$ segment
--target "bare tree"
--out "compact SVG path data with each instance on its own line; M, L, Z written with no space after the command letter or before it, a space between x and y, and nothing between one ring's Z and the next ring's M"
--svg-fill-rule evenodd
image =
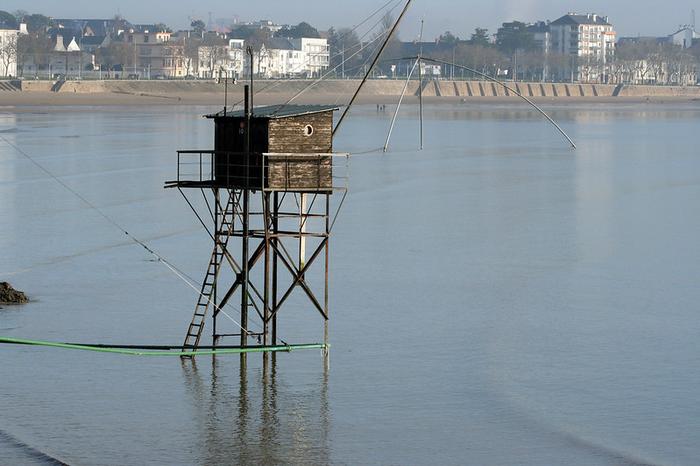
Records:
M379 51L383 42L387 40L387 36L391 31L395 22L394 18L388 11L382 18L381 22L378 26L377 30L373 35L373 39L374 43L372 47L368 47L359 55L361 63L365 64L364 65L361 73L366 73L367 64L371 62ZM382 56L386 58L391 57L396 57L400 54L401 47L397 31L390 37ZM382 75L390 67L390 63L380 63L378 67L380 69L384 68L384 70L375 72Z
M199 47L199 51L198 58L200 62L199 64L200 68L205 68L213 75L209 76L213 78L217 70L223 66L225 69L225 61L227 61L228 55L228 50L226 46L222 45L204 45Z
M183 43L184 62L186 74L188 76L193 73L197 73L198 69L199 53L199 48L202 42L201 37L196 36L192 37L188 37L184 38Z
M620 44L617 48L614 61L612 67L612 73L614 77L614 81L618 83L635 83L639 82L644 83L647 81L647 75L650 71L647 59L654 50L657 45L644 42L628 42Z
M49 60L49 56L53 47L51 39L42 31L19 35L17 42L17 50L18 74L23 76L28 65L33 65L36 73L41 69L48 69Z
M628 43L623 43L618 46L613 69L616 81L636 84L685 85L694 84L697 79L697 67L698 61L693 55L693 50L688 51L679 46L669 43L659 43L655 41L645 40Z
M530 81L538 81L542 80L545 73L545 54L539 50L531 50L519 54L517 59L519 75L525 80Z
M666 70L665 57L662 48L659 48L659 50L653 53L650 53L646 59L648 66L650 76L653 76L653 79L656 84L666 84Z
M669 84L679 85L684 86L689 84L693 84L696 80L696 70L694 60L691 54L679 47L675 47L667 51L669 52L666 57L667 61Z
M11 64L16 63L18 55L18 49L17 45L18 41L17 35L5 37L5 40L0 41L0 76L8 76L10 71Z
M134 46L131 44L121 43L115 42L106 47L97 49L96 54L96 62L102 67L107 69L110 74L119 66L121 66L123 70L134 66Z
M361 65L362 61L360 54L356 53L361 49L362 44L357 34L354 30L347 28L341 28L337 30L330 28L328 41L330 49L330 69L336 69L336 75L345 76L345 70L353 70Z
M493 47L480 45L474 45L466 43L460 43L455 50L455 57L458 62L464 63L469 67L485 74L495 75L499 69L505 67L505 58L498 50Z

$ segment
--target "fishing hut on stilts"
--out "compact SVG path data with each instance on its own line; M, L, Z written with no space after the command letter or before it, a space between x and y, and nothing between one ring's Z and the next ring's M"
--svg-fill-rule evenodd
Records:
M182 350L194 353L201 345L207 317L211 316L212 347L220 347L224 338L235 337L242 348L254 345L264 351L285 343L279 338L278 317L294 290L301 289L310 308L319 315L323 324L323 342L319 347L328 348L329 290L329 252L332 222L332 198L334 194L347 192L346 186L335 183L342 176L334 176L334 159L348 154L333 154L333 117L336 107L287 105L252 108L252 85L245 85L245 109L236 111L224 110L206 117L214 122L214 150L178 150L178 174L176 180L166 183L166 187L179 189L206 228L203 217L209 215L214 227L208 230L213 241L213 248L191 321L187 329ZM199 213L184 192L193 190L202 191L207 209ZM322 283L311 284L311 268L321 268ZM222 316L235 324L235 332L223 331ZM257 314L260 329L251 325L252 314ZM223 268L232 272L224 279Z

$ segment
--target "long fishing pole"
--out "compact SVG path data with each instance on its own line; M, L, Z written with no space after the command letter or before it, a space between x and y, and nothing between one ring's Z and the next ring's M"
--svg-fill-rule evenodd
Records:
M355 92L332 132L332 136L334 136L340 127L363 87L387 46L393 35L409 8L413 0L407 0L406 4L404 7L397 20L388 34L384 42L373 60L362 81Z
M420 144L420 150L424 150L424 117L423 94L423 77L422 70L423 66L421 60L423 53L423 45L422 41L423 39L424 21L422 18L421 23L419 41L420 47L418 56L416 61L418 64L419 81L418 85L419 99L419 120L420 130L419 134Z
M404 98L414 72L416 68L419 64L419 60L416 60L412 68L409 73L405 84L402 91L401 96L398 103L392 119L387 137L383 148L383 152L387 152L389 144L396 121Z
M573 149L577 149L576 144L568 135L548 114L531 100L505 83L495 78L484 73L466 66L461 65L437 59L422 57L406 57L405 60L411 60L419 58L425 61L428 61L444 65L449 65L469 71L482 77L492 82L499 84L509 91L512 92L525 101L538 111L542 115L563 135L570 144Z

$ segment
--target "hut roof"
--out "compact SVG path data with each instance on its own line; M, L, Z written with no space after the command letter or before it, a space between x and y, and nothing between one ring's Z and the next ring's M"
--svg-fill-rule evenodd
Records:
M333 111L339 110L338 106L318 105L273 105L254 108L253 113L253 118L272 119L277 119ZM225 116L223 110L214 114L206 115L207 118L218 118L222 117L239 118L245 117L245 110L238 110L234 111L227 111Z

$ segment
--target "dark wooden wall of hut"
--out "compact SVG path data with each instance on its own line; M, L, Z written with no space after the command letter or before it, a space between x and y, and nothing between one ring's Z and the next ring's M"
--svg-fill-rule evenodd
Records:
M260 156L250 155L250 166L246 167L245 153L246 139L246 118L240 118L222 117L215 120L215 146L216 154L215 171L216 181L226 187L249 188L262 188L262 161ZM253 119L251 123L252 127L251 140L251 153L259 154L267 151L268 131L267 119Z
M264 186L269 189L284 191L327 192L332 188L332 156L313 156L309 154L323 154L332 152L333 111L274 119L254 118L252 122L252 152L249 167L245 168L245 118L217 118L215 139L216 157L215 169L217 182L226 187L255 189ZM263 161L262 152L284 154L266 157ZM308 135L307 126L313 127L313 132ZM263 170L267 179L263 181Z

